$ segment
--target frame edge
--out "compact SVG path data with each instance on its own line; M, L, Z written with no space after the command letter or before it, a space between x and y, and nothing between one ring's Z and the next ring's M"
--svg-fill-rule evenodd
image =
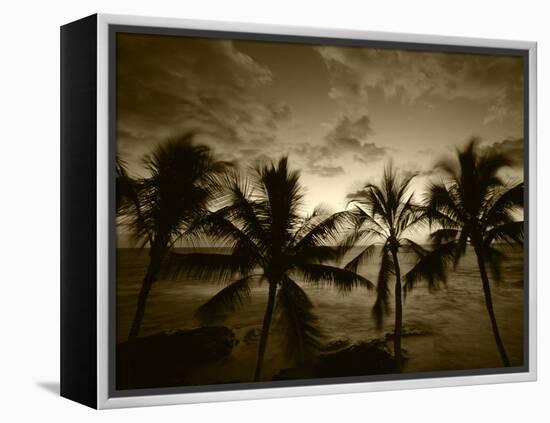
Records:
M306 27L230 22L106 14L98 14L97 85L97 180L98 184L97 197L97 254L98 287L97 296L97 342L98 350L97 373L97 404L100 409L161 405L186 404L204 402L278 398L302 396L370 392L407 389L416 389L517 382L537 381L537 357L536 256L537 252L536 233L536 180L537 176L536 155L536 112L537 108L536 91L536 65L537 43L533 41L522 41L383 32L313 27ZM309 37L362 39L377 41L391 41L407 43L438 44L472 47L482 47L523 50L528 52L529 66L529 187L531 194L529 200L529 343L529 370L525 372L504 374L461 376L391 381L385 381L259 389L118 397L109 397L108 372L109 351L108 344L108 237L105 230L107 226L109 212L105 194L108 189L108 31L109 25L131 25L149 27L165 27L234 32L252 32L261 34L290 35Z

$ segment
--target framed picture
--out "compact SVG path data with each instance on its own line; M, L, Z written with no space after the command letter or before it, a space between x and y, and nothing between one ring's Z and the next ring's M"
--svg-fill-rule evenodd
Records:
M61 311L61 395L92 407L105 408L536 380L536 43L109 15L98 14L61 27L61 212L62 216Z

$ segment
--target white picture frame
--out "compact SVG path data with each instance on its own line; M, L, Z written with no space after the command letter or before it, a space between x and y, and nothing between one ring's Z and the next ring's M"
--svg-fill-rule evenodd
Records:
M536 271L537 235L536 196L537 170L537 127L536 122L537 95L536 72L537 46L535 42L375 32L341 29L300 27L231 22L222 22L120 15L98 14L96 18L97 30L97 95L96 194L96 243L95 247L97 279L96 303L96 399L90 403L99 409L208 402L365 392L533 381L537 379L537 282ZM110 347L112 328L109 309L112 298L110 275L113 270L111 251L113 247L110 225L113 212L110 208L110 190L112 153L110 143L112 126L110 111L110 92L113 88L110 81L109 30L115 26L127 26L159 29L217 31L232 33L267 34L274 36L287 36L392 42L407 44L419 44L525 50L528 61L528 102L525 106L528 111L528 174L529 194L527 216L528 220L527 247L529 252L527 265L529 274L528 287L528 368L521 372L493 374L475 374L446 377L408 378L362 382L325 384L301 384L297 382L294 386L251 388L235 390L219 390L179 393L132 394L127 396L111 395L110 378L114 358ZM69 391L65 396L72 397Z

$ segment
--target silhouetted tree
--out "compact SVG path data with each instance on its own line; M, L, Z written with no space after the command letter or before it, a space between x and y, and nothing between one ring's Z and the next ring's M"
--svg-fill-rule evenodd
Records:
M501 280L501 264L506 257L501 248L497 248L496 243L501 242L522 244L524 227L521 215L523 204L523 183L510 186L503 181L499 171L512 163L506 155L496 152L479 152L478 139L472 138L463 149L457 150L456 159L441 161L437 167L443 174L442 182L431 184L425 204L425 212L432 228L431 239L434 244L434 251L426 253L406 277L406 287L410 290L419 280L433 280L434 274L439 273L436 278L444 277L444 268L439 259L443 258L447 261L452 258L456 266L466 250L468 243L472 246L476 256L483 288L486 308L489 315L496 344L504 366L511 366L500 334L494 310L487 268L491 270L495 281Z
M279 315L279 322L283 325L288 354L300 361L305 360L318 346L320 334L310 299L294 278L299 277L306 283L333 285L343 291L348 291L357 286L373 287L368 280L351 271L339 268L325 262L335 260L343 253L337 245L341 236L350 225L353 215L346 211L329 215L318 209L305 220L299 213L303 195L299 180L299 172L289 171L287 158L282 158L278 163L258 167L249 178L243 178L236 174L229 176L224 184L228 190L217 211L205 217L201 223L208 241L231 248L229 254L204 253L170 254L167 270L173 277L182 276L215 281L227 285L197 311L200 317L209 319L240 307L249 300L253 280L268 287L267 300L260 337L254 380L259 381L261 377L268 337L274 313Z
M351 200L358 218L356 232L350 243L368 240L368 245L362 251L345 266L346 270L357 272L358 266L372 258L378 243L382 242L381 255L381 262L376 285L377 295L373 308L373 312L378 328L382 327L384 316L390 312L390 280L393 276L395 280L394 287L395 320L394 327L394 353L397 371L401 371L402 361L402 354L401 345L403 318L403 305L401 269L399 261L399 252L402 246L416 244L407 237L420 225L425 221L421 208L412 203L413 194L409 192L410 183L414 175L406 177L400 177L390 163L385 169L380 185L368 184Z
M117 155L115 163L116 183L115 196L116 194L116 205L117 215L123 214L128 211L128 207L132 207L137 199L133 180L128 174L126 167L126 163L119 157Z
M179 138L168 141L156 147L151 154L144 157L143 162L150 176L135 181L131 184L133 188L133 207L126 207L125 219L136 239L141 246L149 245L149 263L140 289L136 311L129 334L128 340L131 341L138 336L145 311L148 296L160 270L164 258L175 243L191 231L194 223L207 212L207 206L219 190L219 178L228 167L227 163L215 160L209 148L192 142L193 134L187 134Z

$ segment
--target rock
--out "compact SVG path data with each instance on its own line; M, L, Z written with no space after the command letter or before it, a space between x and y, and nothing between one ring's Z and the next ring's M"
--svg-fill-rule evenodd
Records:
M202 327L195 329L164 333L138 338L132 343L125 342L117 345L117 389L124 389L175 386L185 384L186 376L188 369L202 364L220 360L230 355L236 342L235 335L228 327Z
M337 339L329 342L321 348L321 352L328 353L335 352L350 346L351 342L348 338L345 338L341 339Z
M395 363L391 353L383 341L372 341L352 345L342 350L332 353L321 355L315 373L317 377L336 377L355 376L385 374L394 372L395 368Z
M274 376L272 380L291 380L313 378L342 377L372 375L392 373L395 371L395 362L392 354L386 345L385 340L379 340L349 345L350 340L337 340L326 345L323 349L324 352L332 348L337 350L320 354L310 366L303 366L283 369ZM347 341L347 347L343 346Z

